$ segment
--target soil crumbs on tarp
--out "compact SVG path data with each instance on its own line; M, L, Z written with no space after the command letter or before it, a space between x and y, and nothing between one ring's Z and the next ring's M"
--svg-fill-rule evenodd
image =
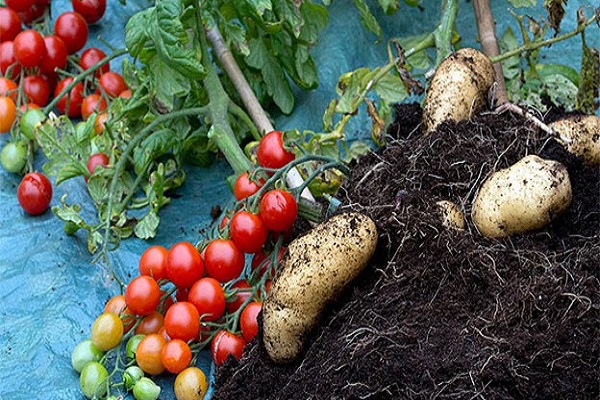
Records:
M420 132L420 107L408 104L397 108L397 121L388 129L388 146L363 158L353 168L352 175L338 196L344 201L343 209L364 212L376 221L380 236L377 253L363 274L327 309L308 341L309 345L298 361L285 365L274 364L266 355L259 332L239 363L231 359L217 371L214 399L471 399L598 399L600 382L599 347L600 265L600 168L585 166L553 140L512 114L484 114L468 122L442 124L437 131L425 137ZM470 221L471 206L478 187L492 171L508 167L530 153L566 164L573 188L573 202L567 211L542 231L502 240L482 238ZM447 199L460 205L466 215L467 229L461 232L442 227L435 202Z

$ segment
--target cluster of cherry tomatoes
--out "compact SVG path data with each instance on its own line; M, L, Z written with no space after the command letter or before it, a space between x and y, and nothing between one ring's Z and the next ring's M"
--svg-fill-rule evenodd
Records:
M106 380L115 379L106 369L106 352L124 353L126 362L121 366L122 381L117 385L132 390L135 398L156 399L160 391L144 374L154 376L165 373L177 374L174 390L178 400L202 399L207 389L206 376L193 364L200 350L209 347L214 365L222 365L228 357L241 358L245 346L259 332L257 318L262 308L262 302L269 290L271 281L285 253L284 241L291 231L298 213L296 198L284 188L276 188L282 180L274 178L269 180L272 172L285 166L296 157L284 147L282 133L273 130L261 139L257 152L257 159L264 178L250 179L254 174L242 173L234 184L234 194L237 200L234 211L224 216L212 238L202 241L198 247L188 242L179 242L168 249L159 245L148 247L141 256L138 264L139 275L129 282L123 295L117 295L111 298L93 324L90 338L80 342L73 353L73 366L79 372L82 392L88 397L108 395Z
M35 126L48 116L40 107L46 107L51 103L55 105L55 110L74 119L87 119L95 115L94 134L101 134L104 130L108 115L107 109L111 99L118 96L127 98L132 95L120 73L111 71L104 52L96 47L85 48L89 35L88 25L98 22L106 11L106 0L72 0L73 11L62 12L52 24L48 24L50 0L6 0L6 7L0 7L0 133L12 132L12 140L5 144L0 155L2 166L9 172L18 173L29 172L23 179L17 192L19 203L26 212L32 215L44 213L49 206L52 195L52 187L48 179L41 173L32 171L31 162L35 148ZM110 162L107 154L100 153L91 155L87 165L91 175L97 166L106 166Z

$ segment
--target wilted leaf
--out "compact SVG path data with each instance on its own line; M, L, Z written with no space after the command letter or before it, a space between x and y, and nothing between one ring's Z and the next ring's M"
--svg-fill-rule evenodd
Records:
M544 7L546 8L551 27L558 33L560 29L560 25L565 14L565 6L569 0L544 0Z
M366 99L365 101L367 104L367 112L371 119L372 123L371 136L376 145L381 146L385 145L384 134L384 120L380 117L376 108L372 101Z
M160 220L158 216L155 212L150 212L138 221L134 229L134 233L138 238L145 239L149 239L155 237L156 233Z
M585 113L590 114L594 113L595 109L595 99L599 96L600 76L600 58L598 50L599 49L587 47L584 39L583 44L582 64L579 79L579 86L577 96L576 107Z

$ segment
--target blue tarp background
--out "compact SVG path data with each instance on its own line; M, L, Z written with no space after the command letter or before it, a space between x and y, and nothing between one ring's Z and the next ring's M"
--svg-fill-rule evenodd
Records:
M21 210L15 195L21 177L0 169L0 345L0 400L41 399L81 399L78 376L70 364L70 354L75 345L90 334L91 325L109 298L118 292L118 285L108 282L105 271L92 264L83 236L68 237L63 232L62 222L49 212L37 217L30 217ZM346 0L336 0L330 8L330 21L320 43L313 51L321 82L320 87L312 92L296 92L296 108L291 116L276 116L276 126L281 129L295 128L317 130L321 129L321 118L326 106L335 95L335 86L338 75L362 66L377 66L387 62L386 41L390 36L405 36L422 33L433 28L439 16L439 1L424 0L425 11L404 7L396 16L380 18L385 35L380 44L374 45L375 37L364 30L359 21L357 10ZM221 162L209 168L187 168L188 177L184 186L176 191L181 195L161 212L161 224L156 238L149 242L128 238L112 256L112 262L119 276L136 275L139 256L151 243L168 247L182 240L196 242L199 238L198 231L210 225L210 208L216 204L225 205L234 200L224 180L231 172L227 164ZM101 36L117 49L123 47L124 27L128 17L151 4L145 0L128 0L125 7L116 0L109 0L106 15L96 26L91 27L89 46L106 47L96 37ZM70 202L80 203L89 216L95 215L82 178L70 180L54 188L53 205L67 192ZM577 68L580 64L581 44L577 39L555 45L546 61L565 63ZM457 26L463 38L462 46L475 46L476 31L471 2L461 1ZM515 21L507 11L508 2L493 0L493 6L500 34L508 24L515 26ZM599 5L597 1L572 1L568 3L567 16L562 27L564 32L575 28L575 12L579 5ZM349 135L354 136L370 131L370 122L363 118L349 125ZM161 399L173 399L172 378L160 378L159 382L163 388ZM53 16L71 8L70 1L52 0ZM593 28L588 36L590 44L599 47L598 28ZM208 375L211 367L209 354L205 354L200 365ZM539 7L533 17L544 17L546 12ZM8 134L0 138L0 148L6 142ZM111 68L119 71L119 61L114 61Z

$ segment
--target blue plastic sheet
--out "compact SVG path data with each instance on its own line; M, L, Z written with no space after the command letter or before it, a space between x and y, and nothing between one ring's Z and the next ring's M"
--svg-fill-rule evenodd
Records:
M110 297L118 292L118 286L109 280L105 271L93 264L83 236L68 237L63 232L62 223L50 211L39 217L30 217L21 210L16 198L16 190L21 177L6 172L0 168L0 340L0 400L41 399L80 399L79 377L70 364L70 353L78 342L89 336L92 323ZM276 127L321 130L321 117L329 101L335 97L335 86L338 75L362 66L376 67L387 62L386 42L389 37L413 35L432 29L439 15L438 1L424 1L425 11L403 7L402 13L391 17L379 16L385 34L381 43L375 46L375 36L366 32L360 24L357 11L348 1L338 0L330 7L330 20L319 44L313 51L318 68L321 85L312 92L296 91L296 107L291 116L276 116ZM147 242L135 239L126 239L110 258L118 276L126 277L135 276L140 255L149 245L158 244L168 247L182 240L194 242L199 239L199 230L209 227L211 207L217 204L225 206L234 200L224 180L232 172L227 164L220 162L209 168L188 167L186 184L176 192L180 195L161 211L161 224L156 238ZM89 46L105 47L99 36L116 48L124 47L124 27L127 19L137 11L149 6L151 2L128 0L125 7L115 0L108 0L107 14L99 23L91 28ZM55 187L51 205L56 205L63 194L67 194L70 202L81 204L88 218L95 215L82 178L76 178ZM545 61L566 63L576 68L580 65L581 41L577 38L566 43L556 44ZM475 46L476 30L471 3L462 2L457 26L464 38L462 46ZM492 1L500 33L508 23L514 26L514 20L507 11L508 3L504 1ZM575 11L579 5L593 5L592 1L569 1L563 31L575 28ZM357 137L370 131L370 123L364 116L349 124L349 137ZM161 399L174 398L171 377L156 380L163 388ZM53 16L71 8L70 2L53 0ZM198 365L210 376L211 366L209 354L203 354ZM597 28L588 38L591 45L600 46ZM545 16L544 10L538 7L533 17ZM119 70L119 60L112 62L112 69ZM5 134L0 140L0 148L8 139ZM40 156L36 168L41 169Z

